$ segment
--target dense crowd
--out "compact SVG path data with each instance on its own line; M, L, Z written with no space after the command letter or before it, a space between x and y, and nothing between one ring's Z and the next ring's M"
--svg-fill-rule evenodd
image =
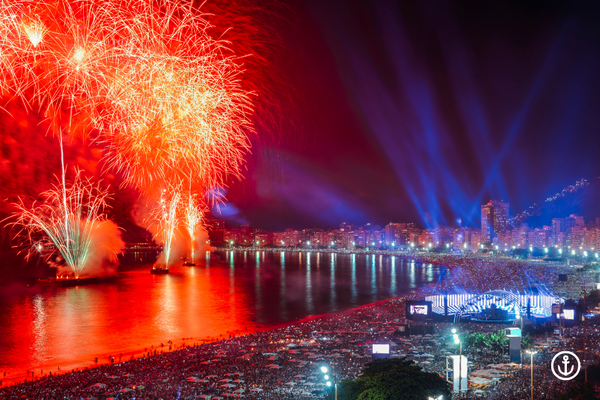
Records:
M389 342L398 331L404 312L404 299L396 299L326 317L311 319L299 324L264 332L246 335L160 354L156 349L149 349L144 357L114 364L108 364L67 374L55 376L46 375L40 379L0 389L0 399L27 398L32 399L110 397L116 396L120 399L140 398L149 399L189 399L210 396L232 397L242 395L250 399L322 398L326 389L324 375L319 368L325 365L332 369L336 381L355 377L370 359L371 343L378 340Z
M405 300L422 298L422 293L408 296L377 303L333 315L309 319L297 324L268 331L243 335L200 345L186 346L173 352L163 352L164 348L148 348L143 356L125 362L118 358L95 368L89 368L62 375L46 375L8 387L0 387L0 399L87 399L91 398L154 399L236 398L267 399L323 398L328 389L321 366L332 368L334 381L356 378L371 359L371 343L391 343L392 357L406 357L414 361L425 370L446 376L446 356L458 353L456 345L450 340L452 324L441 322L409 322L413 329L421 325L423 335L405 335ZM464 259L460 267L451 268L449 282L465 279L461 287L476 290L489 290L514 283L517 276L535 273L551 290L558 287L557 273L569 272L569 280L564 289L578 295L577 287L585 278L584 272L575 272L572 267L512 261L508 262L474 257ZM570 384L555 380L549 371L549 355L561 349L578 349L583 347L583 328L567 328L564 336L569 340L557 341L554 346L542 347L534 368L536 392L549 399ZM530 388L530 369L522 369L496 380L482 396L491 399L522 399ZM470 371L485 368L489 365L508 362L507 354L484 348L465 348L463 354L468 358ZM600 331L596 326L587 328L586 344L593 362L600 362ZM460 335L468 332L496 332L506 325L478 323L457 325ZM485 284L484 279L477 274L486 274ZM475 398L474 390L468 396Z

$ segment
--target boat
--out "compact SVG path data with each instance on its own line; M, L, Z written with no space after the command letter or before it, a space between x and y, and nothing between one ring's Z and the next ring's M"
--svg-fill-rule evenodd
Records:
M169 269L163 267L160 267L156 268L152 268L150 271L151 274L167 274L169 273Z
M62 279L58 280L64 288L65 287L70 287L88 284L94 284L99 282L101 278L97 277L88 277L86 278Z

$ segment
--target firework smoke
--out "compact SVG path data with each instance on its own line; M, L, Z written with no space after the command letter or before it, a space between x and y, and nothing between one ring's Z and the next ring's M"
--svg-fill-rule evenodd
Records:
M93 260L97 261L102 260L115 261L116 254L122 251L123 243L117 230L112 222L108 221L104 214L108 192L98 184L93 184L88 180L82 177L78 170L73 181L69 187L58 185L43 193L41 203L26 204L23 200L15 204L17 212L13 217L12 225L19 227L19 234L31 244L29 254L36 252L43 253L50 249L56 250L48 253L48 257L52 257L56 252L62 257L69 272L76 277L82 276L86 267ZM106 241L106 232L110 233L111 239Z

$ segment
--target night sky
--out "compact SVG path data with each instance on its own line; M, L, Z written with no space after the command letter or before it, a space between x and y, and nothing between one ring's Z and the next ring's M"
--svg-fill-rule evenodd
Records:
M600 176L598 158L600 124L600 2L449 1L237 0L195 0L211 23L210 36L227 40L231 49L245 63L240 85L252 93L255 103L253 145L242 180L231 180L224 192L228 200L214 214L234 226L244 223L268 230L338 227L342 221L360 225L367 223L414 222L420 227L463 226L480 227L480 205L492 199L510 202L512 216L583 178L589 180ZM26 111L19 102L6 98L0 113L0 218L11 212L11 203L21 196L36 198L60 171L59 147L40 114ZM81 168L95 181L111 186L115 199L110 216L130 232L134 223L131 216L142 201L134 189L119 188L120 174L105 166L101 141L81 144L78 140L67 142L66 163Z
M276 77L265 91L282 100L281 104L261 104L260 90L258 94L259 113L276 115L276 123L259 126L245 180L232 183L227 194L230 202L221 208L221 216L232 224L245 223L264 229L335 227L342 221L353 223L415 222L422 227L479 225L480 205L493 198L510 202L513 215L582 178L590 179L600 175L600 165L596 155L599 149L600 107L600 5L593 2L459 1L455 2L329 1L296 1L279 6L280 16L265 18L278 36L268 55L275 61L269 73Z

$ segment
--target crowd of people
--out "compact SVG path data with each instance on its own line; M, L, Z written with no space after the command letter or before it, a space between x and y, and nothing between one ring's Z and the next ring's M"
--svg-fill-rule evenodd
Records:
M460 335L470 332L496 332L507 325L474 322L457 325L448 322L406 321L406 300L422 298L422 292L326 316L308 319L293 325L199 345L191 345L169 352L162 348L147 348L143 356L125 361L120 358L89 368L58 375L45 374L11 386L0 386L0 399L109 399L177 399L218 398L276 399L321 398L330 390L321 367L328 366L331 383L356 378L370 361L372 343L391 343L391 357L405 357L414 361L426 371L446 376L446 356L459 353L451 338L451 328L458 328ZM457 282L462 279L461 288L484 291L524 281L515 278L534 273L550 289L561 288L578 296L578 286L585 278L584 272L577 272L571 267L543 264L530 265L521 261L503 262L472 257L451 270L448 282ZM549 370L549 353L561 350L584 348L582 327L566 328L563 340L557 340L554 347L542 347L534 366L535 389L542 398L552 398L556 393L564 391L569 384L554 379ZM523 368L494 383L481 397L491 399L521 399L530 388L530 371ZM463 354L468 358L470 370L482 369L489 365L508 362L508 354L484 348L465 348ZM600 330L594 326L587 328L586 341L590 363L600 362ZM565 272L569 277L567 283L557 281L558 274ZM410 335L410 330L422 333Z
M379 341L389 342L399 330L404 316L404 299L396 299L352 310L332 316L310 319L297 324L274 330L240 336L207 344L189 346L175 351L162 353L152 348L142 357L116 363L107 363L95 368L85 369L62 375L45 375L35 380L0 389L0 399L27 398L33 399L74 398L102 398L117 397L121 399L143 398L148 399L191 399L212 396L257 399L322 398L328 388L321 367L326 366L331 369L331 377L337 381L355 378L371 358L371 343Z

